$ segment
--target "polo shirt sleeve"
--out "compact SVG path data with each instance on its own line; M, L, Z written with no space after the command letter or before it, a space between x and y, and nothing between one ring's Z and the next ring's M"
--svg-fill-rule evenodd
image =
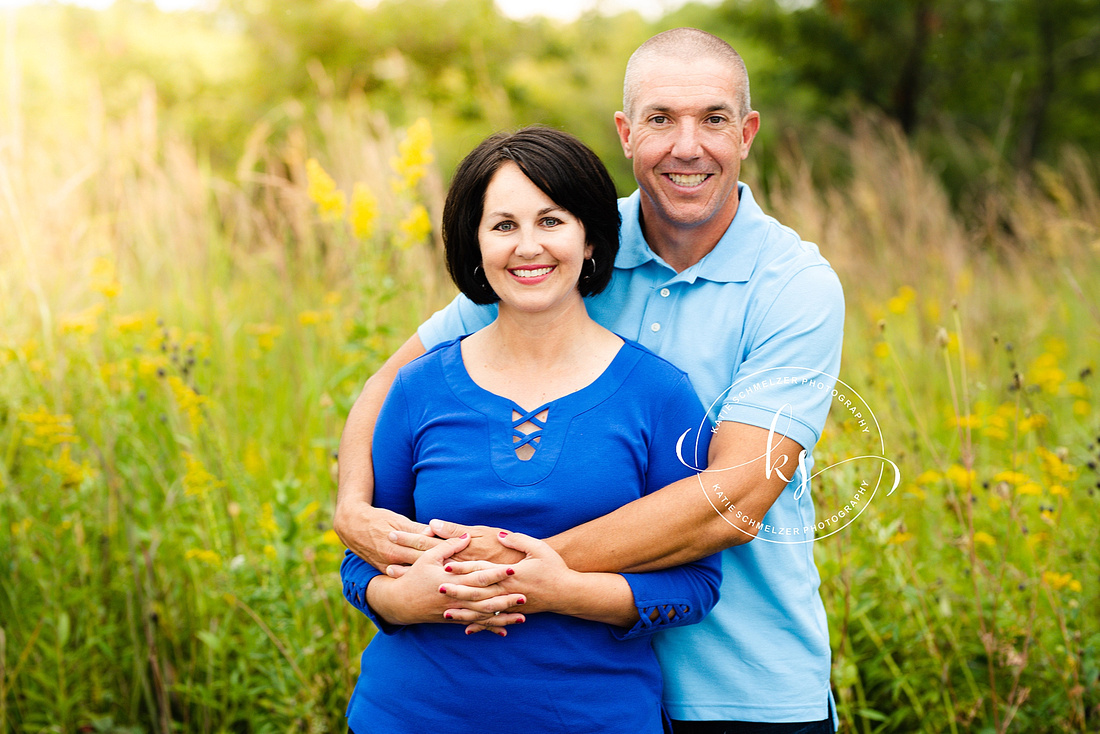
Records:
M750 337L748 351L732 376L731 388L724 398L717 421L732 421L768 429L774 425L776 433L793 439L804 449L811 450L820 437L832 399L832 391L839 372L843 334L844 304L842 289L834 271L826 264L807 266L793 275L769 303L760 304L764 309Z
M429 350L442 343L470 334L486 326L497 317L497 304L481 306L474 303L461 293L445 307L434 314L418 328L417 333L425 349Z
M630 586L639 614L639 620L630 630L611 626L613 636L619 639L628 639L651 634L662 629L693 624L701 621L718 601L722 574L719 553L684 565L652 572L622 574ZM649 448L645 494L649 494L677 481L696 474L694 466L704 465L711 435L704 411L686 374L671 391L653 431ZM696 437L699 437L698 448L701 464L695 461ZM676 451L682 435L690 430L682 443L682 451Z
M372 441L372 458L375 480L374 506L392 510L411 519L415 516L413 493L415 482L413 471L413 433L411 428L403 374L399 372L379 414ZM344 596L350 604L365 614L383 634L392 634L404 626L387 623L367 604L367 586L381 572L347 549L340 569Z

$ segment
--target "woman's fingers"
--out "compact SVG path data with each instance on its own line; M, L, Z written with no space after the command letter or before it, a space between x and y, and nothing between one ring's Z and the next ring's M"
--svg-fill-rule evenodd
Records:
M540 555L550 548L544 541L522 533L518 533L503 531L498 532L499 542L506 547L519 551L528 555Z
M482 560L468 561L460 561L450 560L445 563L444 568L446 572L458 575L469 574L479 571L497 568L501 564L495 564L491 562Z
M456 553L467 547L471 540L470 536L467 534L458 538L448 539L425 551L418 562L433 563L437 563L441 564Z
M494 618L501 618L512 619L517 613L507 611L513 608L520 607L527 602L524 594L506 594L482 601L465 603L461 606L445 610L443 615L446 621L482 622Z

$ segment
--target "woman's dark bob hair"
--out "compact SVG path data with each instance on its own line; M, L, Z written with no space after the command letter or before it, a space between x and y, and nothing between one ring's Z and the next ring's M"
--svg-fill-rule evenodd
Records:
M513 161L527 177L556 204L578 218L584 227L587 243L593 248L594 272L585 264L578 287L581 296L600 293L609 283L618 246L620 221L615 187L604 165L592 151L572 135L547 127L528 127L513 133L497 133L486 139L461 162L452 181L443 210L442 229L448 272L459 290L475 303L484 305L500 301L481 271L474 271L482 263L478 235L487 187L498 169L507 161Z

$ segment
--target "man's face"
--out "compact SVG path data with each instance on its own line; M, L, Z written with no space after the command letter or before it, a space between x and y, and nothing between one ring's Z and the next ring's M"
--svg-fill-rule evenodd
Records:
M710 226L720 233L729 225L737 208L737 185L741 161L746 158L759 125L759 115L752 111L742 119L739 114L736 84L733 72L720 62L706 59L689 62L667 58L652 59L642 70L631 119L621 112L616 114L616 123L626 158L632 159L634 173L643 195L642 205L647 224L681 229Z

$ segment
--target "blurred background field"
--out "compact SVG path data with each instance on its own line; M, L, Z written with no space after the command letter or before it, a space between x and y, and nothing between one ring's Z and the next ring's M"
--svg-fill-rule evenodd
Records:
M611 125L626 57L658 29L690 24L721 35L744 53L765 126L742 173L770 213L818 244L842 277L848 303L843 378L873 406L903 483L845 531L816 544L834 648L833 677L844 732L1100 732L1100 559L1094 538L1100 500L1100 412L1096 399L1100 361L1100 3L1095 0L921 0L735 1L678 7L659 17L591 11L571 21L509 18L487 0L386 0L370 5L341 0L226 0L182 13L131 0L100 10L49 4L3 10L0 88L0 732L337 731L371 626L342 601L336 570L342 547L332 531L335 450L346 413L365 379L453 291L440 264L438 220L447 180L460 156L493 130L538 122L574 131L602 155L625 195L633 185ZM855 437L827 429L817 461L831 463L858 452ZM824 499L850 491L839 472L816 488Z

